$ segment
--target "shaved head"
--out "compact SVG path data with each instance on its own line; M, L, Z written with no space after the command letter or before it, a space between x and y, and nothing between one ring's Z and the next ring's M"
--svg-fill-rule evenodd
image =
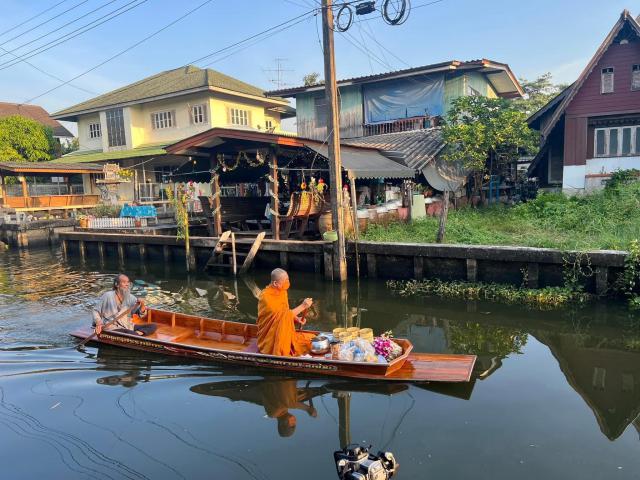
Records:
M275 268L271 273L271 281L274 282L279 282L285 279L286 278L288 278L288 274L285 270L280 268Z
M276 268L271 273L271 285L275 288L282 290L288 290L290 285L288 273L284 269Z

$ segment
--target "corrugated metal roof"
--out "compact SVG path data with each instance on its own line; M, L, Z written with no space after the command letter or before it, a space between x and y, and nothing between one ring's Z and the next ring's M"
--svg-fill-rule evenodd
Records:
M343 145L374 148L380 150L382 154L391 159L404 164L416 171L420 171L438 155L444 146L442 138L441 129L437 127L426 129L376 135L342 140Z
M96 150L80 152L77 151L63 156L55 161L59 163L74 163L97 162L107 161L155 155L164 155L168 152L164 149L165 144L154 144L141 146L133 149L104 152L100 150Z
M55 161L48 162L0 162L0 170L3 170L11 172L25 172L62 173L72 171L76 171L76 173L92 173L101 172L103 168L101 165L86 163L62 163Z
M53 115L57 118L74 115L80 112L102 108L181 92L206 87L215 87L240 93L266 98L264 90L214 70L210 69L202 69L191 65L186 67L182 67L157 74L57 112Z
M357 178L414 178L415 174L414 170L387 158L377 151L373 149L349 148L350 147L341 146L341 153L342 166L345 170L350 171ZM307 147L317 152L324 157L328 158L328 147L324 144L318 145L314 143L308 143Z
M486 59L473 59L475 60L464 61L454 60L382 73L348 78L338 80L337 84L340 86L347 84L366 83L400 77L432 73L439 71L447 71L466 70L471 69L483 71L492 70L505 72L512 84L513 90L509 90L510 96L521 97L524 93L517 79L511 70L508 64L501 63ZM325 86L323 81L313 85L296 87L276 90L266 92L267 95L273 95L287 97L306 91L318 89Z

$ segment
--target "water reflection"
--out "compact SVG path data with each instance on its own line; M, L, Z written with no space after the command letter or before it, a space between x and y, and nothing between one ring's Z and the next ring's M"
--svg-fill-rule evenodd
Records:
M313 295L317 306L309 317L309 328L328 330L336 326L362 325L411 339L417 352L476 353L478 360L472 381L465 384L389 384L346 381L334 378L282 377L258 369L234 368L112 348L88 348L84 354L75 351L66 333L89 320L85 306L94 303L119 269L107 260L103 269L93 264L90 255L84 265L61 262L56 251L0 252L0 387L4 404L36 419L58 446L65 445L64 434L72 435L76 446L66 444L76 454L83 445L75 441L80 438L98 452L123 444L110 458L136 471L103 475L102 470L83 458L79 468L92 467L102 472L95 477L204 478L222 462L225 478L286 478L290 471L277 470L292 461L298 470L346 443L368 440L377 448L389 448L401 458L400 478L417 478L427 473L436 478L472 478L477 472L451 472L466 465L455 460L462 454L473 464L501 465L489 478L538 478L552 470L558 477L567 467L567 457L575 454L586 467L579 467L567 478L606 477L621 465L630 479L640 466L636 455L640 446L640 326L627 311L606 302L585 309L539 312L489 303L397 298L390 295L383 283L366 281L341 288L313 275L292 273L291 302ZM268 272L259 271L246 278L214 277L201 272L189 276L161 265L147 265L146 273L132 262L126 270L136 283L136 292L153 306L206 316L254 323L259 289L268 283ZM56 478L74 477L47 448L30 436L18 435L0 421L1 437L17 440L6 453L13 458L42 447ZM525 456L521 447L532 449L527 461L531 471L508 463ZM333 464L325 470L307 472L309 478L332 478ZM25 469L21 478L35 478L34 467L24 458ZM424 452L432 453L442 446L440 466ZM575 438L580 438L582 453L574 453ZM497 452L485 446L488 434ZM556 471L552 469L554 454L560 457ZM278 448L280 442L289 442L285 453ZM18 413L4 409L4 418Z

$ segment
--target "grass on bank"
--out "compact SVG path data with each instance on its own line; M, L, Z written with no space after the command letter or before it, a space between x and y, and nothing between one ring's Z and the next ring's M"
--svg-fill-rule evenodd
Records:
M607 249L626 250L632 240L640 238L640 181L612 183L607 189L586 195L568 197L562 194L542 193L534 200L513 206L493 206L475 209L468 207L456 211L450 210L447 225L445 243L522 246L554 248L566 250ZM435 241L439 219L430 217L410 223L393 223L388 226L370 225L362 240L396 242L431 243Z

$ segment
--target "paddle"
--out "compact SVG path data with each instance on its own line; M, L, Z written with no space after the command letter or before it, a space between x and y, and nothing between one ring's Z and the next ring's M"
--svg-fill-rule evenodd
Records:
M113 323L121 318L125 315L129 314L132 310L140 304L137 302L126 310L123 311L118 314L115 314L112 318L107 321L103 323L102 327L104 328ZM94 338L97 334L94 329L94 333L89 336L77 345L77 348L82 347L89 341ZM99 312L95 311L101 316Z

